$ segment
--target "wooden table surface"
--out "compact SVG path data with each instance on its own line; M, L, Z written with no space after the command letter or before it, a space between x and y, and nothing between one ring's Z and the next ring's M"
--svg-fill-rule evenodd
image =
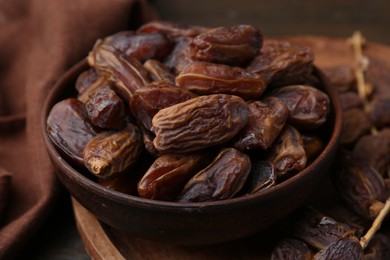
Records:
M278 0L269 1L247 0L227 0L221 1L199 0L151 0L162 19L181 23L211 26L229 25L241 23L254 24L260 27L265 36L284 35L320 35L347 38L356 30L360 30L369 41L390 45L390 34L388 30L390 23L390 0L372 0L368 1L362 0L324 0L316 1L304 0L300 1ZM74 260L89 259L76 228L68 194L64 192L55 209L47 221L40 229L34 238L19 255L18 259L70 259Z

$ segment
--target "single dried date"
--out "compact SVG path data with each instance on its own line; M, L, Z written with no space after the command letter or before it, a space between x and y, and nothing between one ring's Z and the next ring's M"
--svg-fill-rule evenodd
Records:
M268 85L273 86L282 86L296 84L300 84L306 81L311 75L313 68L314 55L311 49L307 47L299 46L290 44L289 42L273 40L266 40L264 43L258 54L247 67L248 71L257 73L263 76Z
M140 197L158 200L171 201L176 198L189 180L195 174L205 166L208 159L206 154L199 153L199 154L184 155L174 154L169 154L163 155L157 158L143 176L138 184L138 193Z
M161 81L159 80L165 81L165 82L174 84L175 80L175 77L168 68L164 64L157 60L152 59L148 59L143 65L148 72L152 81Z
M315 260L350 259L364 259L364 253L363 249L360 244L358 238L349 236L351 237L343 237L338 240L333 242L326 247L315 254L312 259Z
M251 162L249 156L233 148L224 148L219 153L215 159L204 169L199 172L188 181L177 200L180 202L199 202L221 200L232 198L237 192L239 192L245 183L251 169Z
M325 145L324 146L324 142L316 135L312 134L301 134L302 140L303 140L304 148L308 161L314 160L323 150Z
M247 183L245 185L244 192L246 193L253 194L261 191L266 190L276 185L277 177L276 179L275 168L273 164L267 161L258 160L252 160L252 164L251 171L248 177Z
M213 94L215 95L201 96L197 97L160 110L153 118L152 123L156 136L153 142L157 150L161 152L186 152L198 150L226 142L233 138L246 124L248 120L249 109L244 100L237 96L222 94Z
M176 44L173 50L167 57L164 61L164 63L167 67L173 71L175 75L179 74L184 68L193 62L190 56L188 51L189 39L187 38L181 38L179 39L178 39Z
M91 69L86 70L80 74L77 78L75 85L75 87L79 95L82 93L87 89L93 85L93 83L97 81L100 76L99 75L94 69L90 68Z
M49 114L47 120L47 132L50 139L57 148L71 161L79 165L83 165L83 150L86 144L95 137L97 133L89 119L83 103L75 98L70 98L63 100L54 105Z
M128 123L126 127L119 131L105 131L100 133L88 142L84 149L83 154L84 163L87 169L96 176L100 178L107 179L112 178L129 169L137 160L142 150L142 138L141 133L135 125Z
M370 113L369 113L374 125L379 128L386 127L390 127L390 97L379 97L381 98L376 98L372 101L371 106Z
M288 114L287 108L281 101L276 98L271 97L260 101L256 101L248 103L249 111L249 116L248 123L238 135L233 145L236 148L242 150L261 148L265 150L269 148L274 142L282 130L287 120Z
M262 45L262 35L259 30L259 29L251 25L234 25L236 26L224 27L220 27L209 30L198 35L191 40L189 44L189 51L192 59L196 60L229 65L234 66L240 66L244 65L254 58Z
M89 97L85 104L88 115L93 124L97 126L102 128L115 129L119 130L119 129L123 128L126 122L126 110L124 102L116 94L109 85L103 85L95 91L89 95Z
M217 64L197 61L198 62L193 62L183 69L181 73L176 78L176 84L179 86L199 94L212 94L221 93L235 95L239 96L245 99L251 99L258 98L264 91L266 87L265 82L261 76L247 71L239 67L234 67L221 64Z
M305 168L307 160L306 154L304 149L303 142L302 138L299 132L293 127L287 124L281 133L268 153L267 160L271 162L275 165L275 169L278 180L284 179L289 176Z
M295 127L309 129L318 127L324 124L330 111L330 101L328 96L320 90L311 86L305 85L292 85L279 88L271 93L271 96L278 98L287 106L289 113L288 122Z
M271 260L286 260L290 259L299 260L311 260L312 258L312 254L310 248L303 242L299 240L291 238L286 238L279 242L275 247L272 252L271 256Z

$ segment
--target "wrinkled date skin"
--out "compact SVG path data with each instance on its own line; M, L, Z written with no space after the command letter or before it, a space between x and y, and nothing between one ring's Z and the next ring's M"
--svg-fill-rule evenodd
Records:
M137 33L157 33L155 32L166 34L169 38L174 39L184 37L194 37L200 33L204 32L208 30L208 28L199 26L188 26L174 23L165 21L152 21L143 25L139 28L137 29Z
M126 112L125 105L121 98L113 91L109 85L104 85L99 88L94 92L89 95L89 99L86 101L85 106L89 117L93 124L101 128L114 129L118 130L124 127L126 122Z
M245 64L252 60L258 52L262 45L262 35L259 30L259 29L251 25L235 25L237 26L215 28L198 35L191 40L189 44L189 51L192 59L196 60L229 65L234 66L240 66Z
M191 178L185 186L181 194L177 200L180 202L200 202L222 200L231 198L238 192L239 192L245 183L251 169L251 162L249 156L233 148L223 148L211 164Z
M256 160L252 160L252 164L251 171L248 178L247 182L245 186L245 192L249 194L253 194L261 191L266 190L276 185L277 177L276 179L275 169L273 164L267 161Z
M307 160L306 154L303 145L303 141L301 136L299 132L293 127L287 124L284 129L279 136L272 147L266 159L271 162L275 165L275 169L278 181L287 177L294 173L299 171L305 168Z
M97 81L97 80L100 76L99 75L94 69L91 68L81 73L78 77L75 84L75 87L79 95L82 93L92 85L93 85L93 83Z
M321 250L314 255L312 259L315 260L338 259L364 259L364 253L363 249L360 244L358 239L355 237L344 237L330 244L325 248Z
M383 207L383 202L387 199L388 195L383 178L381 176L376 170L371 167L364 161L359 160L350 153L344 150L339 157L341 161L341 165L339 165L339 171L334 174L334 183L346 204L357 213L368 219L374 219Z
M193 154L189 155L168 154L158 157L146 172L138 184L138 193L140 197L151 199L167 201L173 201L179 194L189 180L200 170L204 167L209 160L207 154Z
M176 78L176 84L179 86L199 94L212 94L221 93L235 95L239 96L245 99L253 99L258 97L266 90L266 84L262 77L256 74L247 72L247 71L239 67L235 67L224 65L197 61L199 62L194 62L187 66Z
M130 101L130 106L131 112L136 119L149 131L153 132L152 124L152 120L155 114L162 109L185 101L193 98L197 97L197 95L185 89L179 88L174 85L167 83L163 81L158 81L151 84L146 88L140 89L135 92Z
M129 101L132 94L136 90L150 83L150 79L147 71L137 59L129 57L126 57L112 47L107 45L97 43L92 51L88 54L88 61L89 65L95 68L99 72L106 75L114 84L117 89L118 94L127 102Z
M237 96L221 94L213 94L215 95L201 96L197 97L160 110L153 118L152 123L156 136L153 142L157 150L161 152L186 152L198 150L226 142L233 138L247 123L249 111L248 107L244 100Z
M329 97L322 91L311 86L303 85L292 85L290 86L286 86L273 91L271 95L281 100L287 107L289 111L289 115L288 120L291 125L298 128L309 129L316 128L322 125L326 120L330 110L330 104Z
M89 119L83 103L73 97L59 102L52 108L47 119L47 132L50 139L63 154L73 162L83 166L83 149L88 142L95 137L97 133Z
M288 118L288 109L279 99L270 97L260 101L256 101L248 103L249 111L249 116L248 123L239 134L233 145L236 148L242 151L252 149L261 148L265 150L270 147L274 142L282 130Z
M131 57L139 60L140 62L144 62L149 59L154 59L161 60L165 58L170 52L174 44L163 34L159 33L135 34L131 31L122 31L105 38L103 40L102 44L110 45L128 57Z
M310 207L306 207L301 209L298 213L297 218L294 223L294 229L293 233L295 237L303 241L314 248L320 250L326 247L330 244L347 235L352 235L354 232L354 230L350 228L343 223L338 222L330 217L324 215L318 211Z
M171 72L164 64L157 60L152 59L148 59L143 65L148 72L152 81L164 81L168 83L174 84L175 82L175 77Z
M300 84L310 77L313 69L313 65L314 55L310 48L292 45L288 42L273 40L266 40L264 43L258 54L247 67L248 71L257 73L263 76L267 83L267 85L276 86L282 86L294 84Z
M309 248L305 243L301 241L296 239L288 238L289 239L284 239L277 244L273 251L271 255L271 260L296 259L294 260L311 260L312 258L312 254Z
M137 160L142 150L142 138L141 133L135 125L128 123L126 127L119 131L105 131L98 134L85 146L83 153L84 164L89 171L99 178L107 179L112 178L119 174L124 172L130 168Z

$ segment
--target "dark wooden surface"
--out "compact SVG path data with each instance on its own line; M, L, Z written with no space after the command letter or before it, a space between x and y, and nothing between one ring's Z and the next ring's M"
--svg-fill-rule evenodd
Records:
M360 30L369 41L390 44L390 35L387 30L390 24L390 1L384 0L344 0L340 1L330 0L312 1L308 0L300 1L279 0L269 1L247 0L227 0L221 1L199 0L152 0L162 19L183 23L210 26L228 25L242 23L254 24L260 27L265 36L284 35L318 35L347 38L356 30ZM29 244L20 253L18 259L89 259L76 228L69 197L66 192L46 222Z

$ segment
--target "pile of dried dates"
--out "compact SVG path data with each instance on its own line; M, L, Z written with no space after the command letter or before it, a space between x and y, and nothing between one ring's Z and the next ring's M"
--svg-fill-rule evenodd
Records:
M266 190L289 178L306 167L321 152L331 133L320 135L331 109L329 97L321 89L321 83L314 72L313 63L314 55L310 48L291 44L285 41L266 40L256 26L246 25L212 28L185 26L163 21L153 21L142 26L135 31L123 31L97 41L87 58L90 68L79 75L75 84L78 93L77 97L62 100L53 107L47 119L47 131L52 141L69 162L92 173L102 185L125 193L156 200L184 202L198 202L222 200Z
M390 259L390 237L379 229L382 221L389 212L390 175L390 73L386 69L386 65L379 60L363 57L362 61L367 63L368 67L343 66L328 67L323 71L327 75L338 92L344 112L344 122L341 138L342 147L335 161L327 191L322 197L329 197L333 192L333 198L328 198L326 203L313 201L298 211L292 218L292 228L286 238L279 241L272 254L271 259L370 259L381 260ZM363 44L360 52L364 52Z

